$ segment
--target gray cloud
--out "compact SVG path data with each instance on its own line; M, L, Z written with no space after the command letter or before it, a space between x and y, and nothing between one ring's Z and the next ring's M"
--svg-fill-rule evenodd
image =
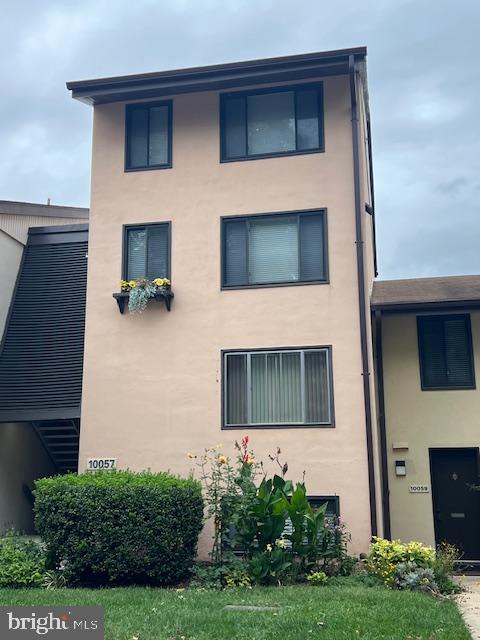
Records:
M479 201L480 189L479 167L480 139L477 112L480 99L480 75L475 55L480 19L480 4L474 0L458 0L455 4L444 0L369 0L354 4L349 1L303 0L294 4L285 0L139 0L135 2L98 0L23 0L2 5L0 75L2 82L0 115L0 198L43 202L50 196L56 204L89 205L91 113L87 107L71 100L64 86L67 80L123 74L362 45L369 46L369 79L373 129L380 276L401 277L457 273L480 273L480 257L477 247L480 231Z

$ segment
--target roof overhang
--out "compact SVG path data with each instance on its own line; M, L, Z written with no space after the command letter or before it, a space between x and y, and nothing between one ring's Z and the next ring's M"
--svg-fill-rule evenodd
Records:
M251 85L347 74L350 55L356 60L364 59L367 52L366 47L355 48L224 64L142 74L71 82L67 82L67 89L71 90L74 98L91 105L123 101L154 98L184 93L225 89Z
M409 303L381 304L371 304L372 311L379 311L383 313L404 313L419 312L424 313L442 311L444 310L457 311L468 309L480 309L480 300L447 300L443 301Z

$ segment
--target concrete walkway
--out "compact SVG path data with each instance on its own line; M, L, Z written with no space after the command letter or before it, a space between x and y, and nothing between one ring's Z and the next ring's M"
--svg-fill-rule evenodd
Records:
M472 636L472 640L480 640L480 576L463 576L458 578L458 582L466 591L458 595L456 599L460 610L469 629Z

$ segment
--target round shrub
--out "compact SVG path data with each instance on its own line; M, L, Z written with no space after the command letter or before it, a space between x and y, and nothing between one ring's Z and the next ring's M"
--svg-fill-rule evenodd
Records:
M66 578L70 584L148 584L169 585L177 583L189 575L195 558L197 543L203 520L203 503L200 484L192 479L183 479L164 473L117 471L102 471L77 475L73 474L37 480L35 492L35 518L36 526L46 545L48 567L55 569L62 567Z
M407 543L403 543L398 540L388 540L374 537L368 557L367 568L370 573L379 578L388 586L392 586L395 579L395 573L399 564L413 562L420 568L433 568L435 561L435 550L419 542L413 541Z
M10 535L0 539L0 588L15 588L38 587L42 584L45 571L45 554L41 547L36 543L30 540L23 539L14 535Z

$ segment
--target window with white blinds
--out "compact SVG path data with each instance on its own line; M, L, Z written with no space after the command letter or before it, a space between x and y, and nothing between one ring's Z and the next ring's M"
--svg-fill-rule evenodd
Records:
M422 389L464 389L475 388L475 381L470 316L469 314L441 314L432 316L417 316L417 323Z
M224 426L299 425L331 425L333 421L333 396L331 380L331 360L329 348L316 348L312 349L294 349L270 351L228 352L224 354Z
M151 280L155 278L170 277L170 226L168 222L141 226L126 226L125 231L125 247L124 251L125 259L125 280L135 280L141 278L147 278Z
M172 106L171 101L157 103L150 103L127 105L126 112L126 159L125 166L127 170L133 170L153 168L166 168L171 166Z
M327 281L325 215L323 211L309 211L287 214L258 215L247 217L224 218L222 223L223 245L223 287L233 287L311 282L323 282Z

